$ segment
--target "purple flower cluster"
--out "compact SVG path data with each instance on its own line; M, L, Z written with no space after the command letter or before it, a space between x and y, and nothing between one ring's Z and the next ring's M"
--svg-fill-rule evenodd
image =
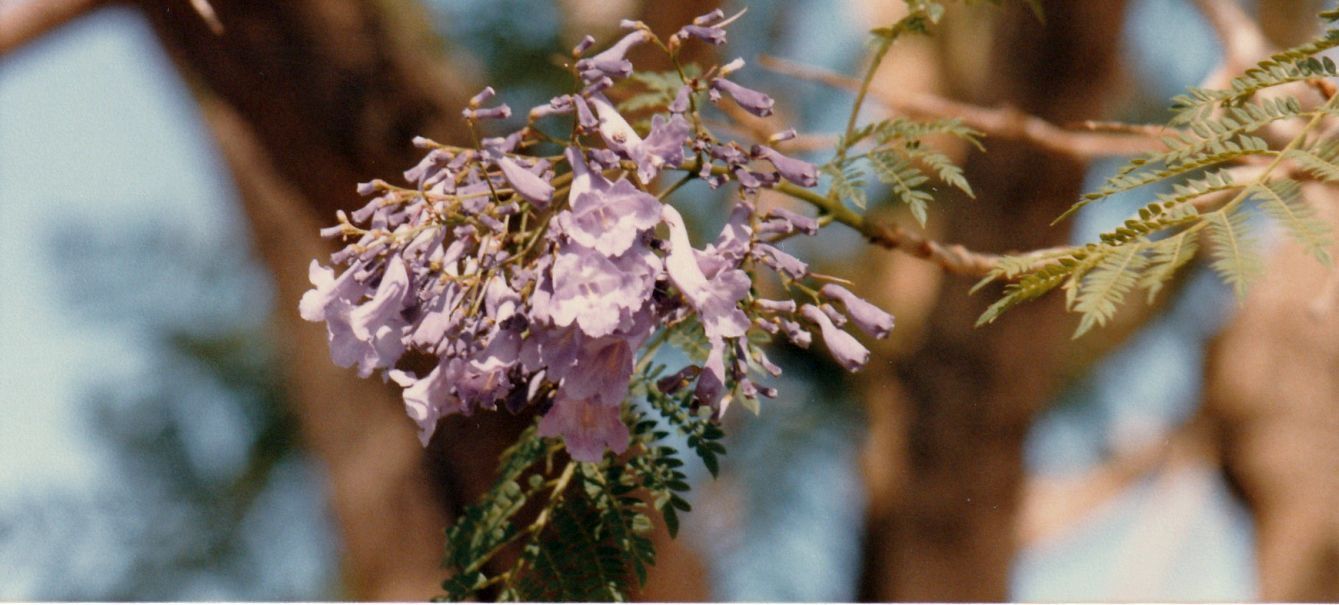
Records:
M347 243L330 261L342 271L311 263L312 288L300 301L302 318L327 325L332 359L366 377L379 370L402 388L405 405L426 447L441 417L502 407L515 414L532 407L541 414L540 434L561 437L574 460L591 461L626 450L630 436L621 414L640 360L662 341L656 335L697 325L710 350L701 366L683 368L662 389L692 389L696 403L722 412L733 399L775 395L775 390L752 382L751 369L775 376L781 371L747 338L751 330L781 335L800 347L809 347L815 329L840 365L854 371L866 362L870 352L842 328L849 321L877 339L888 335L893 317L829 280L816 290L801 283L815 279L804 262L774 246L777 237L818 232L816 219L780 208L759 213L752 198L757 191L785 180L805 187L816 184L815 166L767 147L717 140L704 126L695 103L702 94L715 103L726 96L757 116L771 113L772 98L726 79L743 64L738 60L687 82L642 135L605 94L634 70L626 52L651 41L673 54L689 40L723 44L727 19L716 10L678 31L664 45L640 22L624 22L629 32L603 52L587 55L594 42L588 37L573 50L573 69L583 88L530 110L526 126L506 136L483 139L471 149L416 139L427 155L404 175L410 187L374 181L359 188L371 201L322 232ZM712 244L695 248L680 212L649 191L665 170L699 176L715 187L735 181L740 191L724 229ZM783 283L808 295L809 302L762 299L752 292L752 273L761 266L775 271ZM462 114L472 128L513 114L488 88L473 98ZM573 134L560 155L538 156L526 151L538 142L557 140L540 129L551 116L570 116Z

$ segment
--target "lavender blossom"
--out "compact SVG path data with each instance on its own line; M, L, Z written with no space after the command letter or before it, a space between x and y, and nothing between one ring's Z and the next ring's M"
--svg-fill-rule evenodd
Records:
M774 101L770 96L755 90L744 87L723 77L718 77L711 80L709 96L713 102L718 102L722 92L729 96L742 108L756 116L763 117L770 116L773 112Z
M606 336L616 330L621 320L644 303L650 295L655 273L661 267L659 258L648 252L640 253L636 251L611 259L594 250L575 244L568 244L554 261L553 274L554 290L545 310L548 316L557 326L579 325L582 331L592 337Z
M801 307L801 313L804 318L819 326L824 341L830 352L842 367L852 372L857 371L867 363L869 358L869 351L849 334L836 327L826 314L817 307L810 304L806 304Z
M460 399L451 393L451 384L455 382L459 373L460 363L456 360L448 358L442 360L427 376L419 378L409 373L397 370L390 372L390 376L399 386L404 387L403 396L407 413L418 426L418 437L423 447L427 447L441 418L452 414L469 412Z
M776 271L793 279L799 279L808 274L808 268L806 263L770 244L760 243L754 249L754 255L762 262Z
M752 156L762 158L772 163L783 178L802 187L813 187L817 185L817 168L811 163L786 156L765 145L753 145Z
M620 79L629 75L632 70L632 63L625 58L628 51L634 46L650 39L650 34L642 30L637 30L628 34L606 50L587 59L583 59L577 62L576 67L581 76L589 83L597 80L601 77L608 77L612 79Z
M696 318L710 344L703 367L689 366L659 382L662 391L680 393L691 387L696 401L723 413L733 398L771 397L776 389L756 384L749 372L781 372L747 336L750 329L783 335L802 348L812 343L811 325L817 325L837 361L851 370L866 362L869 352L839 327L848 319L880 338L892 327L891 317L831 283L821 294L833 304L796 306L795 301L751 298L753 260L795 281L808 277L807 265L759 236L818 231L817 220L781 209L757 216L754 194L785 181L811 187L817 180L814 166L759 144L749 149L713 134L707 124L694 124L693 95L705 87L713 103L726 94L747 111L762 116L772 113L772 98L728 80L743 60L722 66L708 82L684 82L667 109L649 116L650 128L643 138L605 95L607 89L633 72L628 50L653 38L645 24L629 20L622 25L633 30L605 50L586 56L595 41L588 36L572 50L579 88L528 110L528 126L481 142L480 149L463 149L416 137L415 145L425 150L421 161L404 173L408 188L373 180L358 187L368 202L320 233L344 241L327 268L313 261L308 273L313 286L298 305L302 318L326 323L332 360L366 377L379 370L402 387L405 408L426 447L442 417L503 407L515 414L532 404L540 408L539 434L562 438L574 461L599 461L606 451L625 452L631 435L622 418L638 358L654 334ZM662 171L685 165L688 145L701 161L700 174L713 188L736 183L740 194L720 235L700 249L693 246L679 212L647 190ZM561 158L536 157L527 150L552 139L533 123L553 115L574 113L576 129ZM719 9L696 19L669 38L671 49L693 37L714 44L725 42L727 19ZM507 118L512 109L498 102L491 87L472 97L463 114L471 121ZM410 350L431 360L423 376L395 366ZM570 167L570 184L563 198L552 181Z
M830 283L823 286L820 291L821 295L830 299L841 301L852 321L863 331L872 336L881 339L887 337L895 325L893 316L837 284Z
M765 216L770 219L780 219L793 226L794 229L808 235L817 235L819 228L818 220L813 218L802 215L784 208L773 208L767 212Z
M539 176L521 166L509 157L501 154L494 160L516 192L528 201L541 207L546 206L551 201L554 189L551 184Z
M659 223L661 205L654 197L637 189L625 180L620 180L601 189L585 194L573 202L571 211L563 216L560 222L565 232L573 241L596 250L610 257L617 256L628 250L641 233Z
M679 88L674 99L667 108L672 114L682 114L688 111L691 107L691 96L693 92L693 86L686 84Z
M579 399L558 399L540 421L538 431L541 436L561 436L568 452L574 460L581 462L599 462L607 449L618 455L626 451L630 436L628 428L621 420L619 406L610 406Z
M736 306L747 294L751 281L745 273L737 269L720 270L710 281L704 274L696 258L680 214L670 206L663 206L663 219L670 231L670 251L665 260L665 268L670 278L697 311L709 338L733 338L743 336L749 325L748 317Z

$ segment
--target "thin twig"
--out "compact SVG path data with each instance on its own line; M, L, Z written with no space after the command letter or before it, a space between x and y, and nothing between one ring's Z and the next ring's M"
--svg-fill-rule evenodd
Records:
M987 108L924 93L910 94L895 94L872 85L868 93L892 110L918 117L958 118L966 125L994 137L1027 141L1047 150L1085 158L1136 154L1167 149L1160 138L1150 132L1111 132L1092 130L1073 130L1060 127L1040 118L1019 111L1011 107ZM759 58L759 65L775 72L852 91L860 90L861 81L826 69L800 64L765 55ZM1169 129L1158 134L1174 134L1175 129Z
M213 34L217 36L223 35L224 31L224 27L212 6L208 0L190 0L191 6L208 26Z
M786 183L781 183L774 187L776 191L814 205L835 220L854 229L866 237L871 243L892 250L898 250L916 257L933 262L949 272L961 275L981 277L990 273L999 259L999 255L975 252L957 244L943 244L930 239L919 233L905 229L898 224L865 217L849 209L839 200L832 200L816 192Z
M10 2L0 5L0 55L5 55L57 29L76 18L89 12L106 2L106 0L31 0L18 2Z

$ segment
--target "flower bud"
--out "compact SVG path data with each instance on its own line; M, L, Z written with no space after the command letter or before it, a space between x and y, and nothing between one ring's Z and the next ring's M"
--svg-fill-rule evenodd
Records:
M852 293L840 285L828 283L820 291L821 296L840 301L844 306L852 321L865 332L876 338L884 338L888 336L894 325L894 318L886 312Z
M869 351L853 337L835 326L826 314L817 307L806 303L801 309L801 314L807 319L820 327L822 337L829 351L837 362L844 368L852 372L856 371L865 365L869 358Z

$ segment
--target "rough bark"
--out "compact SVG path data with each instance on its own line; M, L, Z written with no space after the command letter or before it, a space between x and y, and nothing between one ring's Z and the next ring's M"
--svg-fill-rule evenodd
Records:
M446 526L447 512L434 494L412 426L406 423L394 394L377 382L363 380L329 362L322 326L305 322L292 313L275 313L274 322L293 404L306 445L326 469L331 508L342 534L345 590L353 597L378 600L418 600L431 593L440 579L439 564L441 543L437 529ZM326 244L317 237L318 219L303 198L275 172L264 149L244 121L222 102L205 102L203 111L235 179L259 254L272 272L278 300L291 300L302 294L306 260L326 252Z
M881 483L885 492L872 494L862 597L871 600L1004 600L1007 596L1009 566L1015 553L1015 525L1023 479L1022 444L1035 413L1057 392L1071 325L1054 299L1019 307L988 328L973 329L974 320L992 300L990 292L968 297L968 280L945 277L919 346L895 366L896 389L883 384L870 392L883 394L869 405L893 410L877 410L878 430L897 432L871 435L870 445L887 449L868 454L865 459L897 466L896 480ZM1025 9L1011 3L1000 17L990 69L989 98L979 100L984 105L1008 104L1057 124L1101 116L1102 95L1114 65L1124 3L1044 2L1047 21L1043 26ZM994 141L988 154L972 155L965 170L980 199L993 201L945 208L948 225L945 238L978 250L1036 249L1063 243L1066 230L1048 224L1080 195L1085 166L1074 159L1041 152L1019 143Z
M143 11L174 60L197 89L239 187L258 250L275 279L277 296L276 321L304 440L327 470L332 505L342 540L346 590L355 599L421 600L435 594L441 578L442 531L454 510L477 499L489 483L499 452L512 441L522 422L503 415L446 422L428 452L421 450L395 393L379 381L363 380L329 362L323 327L299 321L292 311L306 287L306 263L329 254L329 244L312 236L337 208L357 208L356 182L390 176L415 163L420 152L408 143L416 133L450 141L464 138L449 118L464 101L463 87L443 77L421 14L415 19L412 3L384 4L358 0L270 2L211 0L226 33L216 37L186 3L172 0L142 0L134 3Z
M1339 462L1339 296L1334 270L1321 266L1294 243L1282 242L1263 280L1254 285L1246 301L1214 343L1207 361L1204 405L1206 413L1217 421L1224 468L1251 510L1255 520L1259 598L1268 601L1339 602ZM1333 191L1318 185L1306 188L1307 195L1325 205L1332 224L1339 228L1339 209Z

